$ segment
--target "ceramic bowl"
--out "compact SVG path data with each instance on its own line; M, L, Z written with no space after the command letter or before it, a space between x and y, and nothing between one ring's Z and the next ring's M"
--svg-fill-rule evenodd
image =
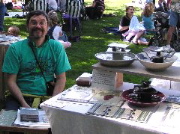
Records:
M137 55L137 58L142 65L147 69L155 71L162 71L170 67L171 65L172 67L172 65L178 58L178 57L174 55L170 58L166 58L163 63L155 63L150 60L149 57L145 56L147 55L143 53L142 52L140 57L140 55Z
M101 64L105 66L118 67L127 66L131 65L136 58L135 54L134 54L130 52L119 53L117 52L118 53L110 52L101 52L96 54L95 53L95 57L99 60Z

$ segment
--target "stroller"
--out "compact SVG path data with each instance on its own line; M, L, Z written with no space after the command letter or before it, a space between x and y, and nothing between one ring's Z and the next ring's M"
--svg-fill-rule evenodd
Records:
M168 20L169 22L169 15L166 13L158 11L159 12L155 12L154 15L155 28L155 32L153 36L150 40L150 45L156 46L160 47L165 45L166 41L167 32L169 27Z
M154 35L150 40L150 44L153 46L157 46L159 47L164 46L166 42L167 34L169 26L168 21L169 23L169 16L168 14L164 12L159 11L154 13L155 19L154 18L155 22L155 25L156 31ZM179 21L175 31L174 32L172 36L172 37L171 41L170 46L175 49L176 52L180 52L180 44L179 29L180 25Z

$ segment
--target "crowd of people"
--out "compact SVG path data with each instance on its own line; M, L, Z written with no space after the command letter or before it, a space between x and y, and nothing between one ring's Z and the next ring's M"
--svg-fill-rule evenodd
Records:
M158 6L156 7L153 0L146 0L146 3L143 9L141 16L142 19L140 20L143 22L140 22L134 14L134 7L132 6L127 6L125 12L126 10L126 15L122 17L120 22L119 29L119 30L122 34L125 40L131 42L135 44L149 45L149 43L143 38L141 37L147 33L155 33L156 29L155 29L153 12L156 11L156 12L159 11L164 12L170 15L169 22L169 29L167 35L167 41L166 46L170 47L171 37L172 39L172 34L174 31L178 23L179 19L180 5L180 1L178 0L158 0Z
M10 110L16 110L20 107L32 107L35 100L31 98L39 97L40 98L47 95L48 86L47 82L53 82L55 75L56 81L54 84L54 89L51 95L53 96L63 91L66 81L66 71L70 70L71 68L65 49L66 48L72 46L68 39L59 22L58 15L55 8L47 13L44 11L38 10L32 11L27 14L27 18L26 25L29 36L25 39L21 41L15 43L11 45L6 53L2 69L3 72L8 74L8 78L7 83L9 88L10 94L6 100L6 109ZM141 15L143 23L138 20L138 17L134 15L135 8L132 6L127 6L125 10L126 14L122 17L119 26L119 30L122 34L126 40L130 41L135 44L146 45L150 44L142 37L148 32L154 32L155 30L153 19L153 14L155 7L153 3L150 1L146 3ZM172 9L168 12L170 12L170 19L169 23L170 27L168 33L169 39L168 37L167 45L169 45L173 30L177 24L179 16L180 8L180 2L177 0L172 0L170 3L168 0L169 6L167 3L167 9ZM1 0L0 2L0 10L3 12L0 12L0 33L3 29L4 10L5 6ZM19 28L15 26L10 26L7 31L7 35L19 36ZM105 6L101 6L100 10L100 14L94 14L99 15L94 18L101 18L103 13L105 9ZM95 3L98 2L104 2L104 0L94 0L92 6L88 9L92 10L96 6ZM159 3L163 1L164 0L159 0ZM32 95L29 97L28 95Z

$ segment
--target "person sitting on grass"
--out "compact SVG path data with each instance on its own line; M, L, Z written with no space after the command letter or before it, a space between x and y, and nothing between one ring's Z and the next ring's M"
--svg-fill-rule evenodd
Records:
M91 19L100 19L102 16L105 9L105 7L104 0L94 0L92 6L86 7L85 11L86 9L86 13L90 20Z
M145 29L141 29L134 31L136 30L130 30L130 21L133 26L133 22L132 24L131 20L133 17L133 15L134 17L134 20L137 21L136 16L135 18L134 13L134 7L132 6L127 6L126 9L126 15L122 17L121 22L120 20L119 30L127 41L130 41L135 44L146 45L148 45L148 42L142 38L141 38L144 34L145 33ZM137 27L136 28L137 30Z
M145 9L144 7L142 14L142 18L143 24L145 28L148 33L154 33L155 32L154 19L153 21L154 15L153 17L154 8L154 4L152 3L148 3L145 5Z
M7 31L7 35L16 36L14 37L19 37L20 29L16 26L10 26Z
M48 14L49 19L50 23L49 27L50 25L50 27L48 31L48 35L49 35L51 39L59 40L57 41L61 42L65 49L66 48L67 48L71 46L71 44L68 40L68 38L66 34L64 34L66 33L62 31L62 27L59 25L59 21L57 13L53 10L51 10Z

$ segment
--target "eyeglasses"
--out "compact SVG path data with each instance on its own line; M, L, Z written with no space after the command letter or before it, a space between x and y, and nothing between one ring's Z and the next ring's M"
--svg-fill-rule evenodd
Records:
M130 8L128 9L134 11L134 8Z
M42 21L38 22L34 20L32 20L32 22L31 20L29 24L37 26L35 25L38 25L43 26L47 24L47 21Z

